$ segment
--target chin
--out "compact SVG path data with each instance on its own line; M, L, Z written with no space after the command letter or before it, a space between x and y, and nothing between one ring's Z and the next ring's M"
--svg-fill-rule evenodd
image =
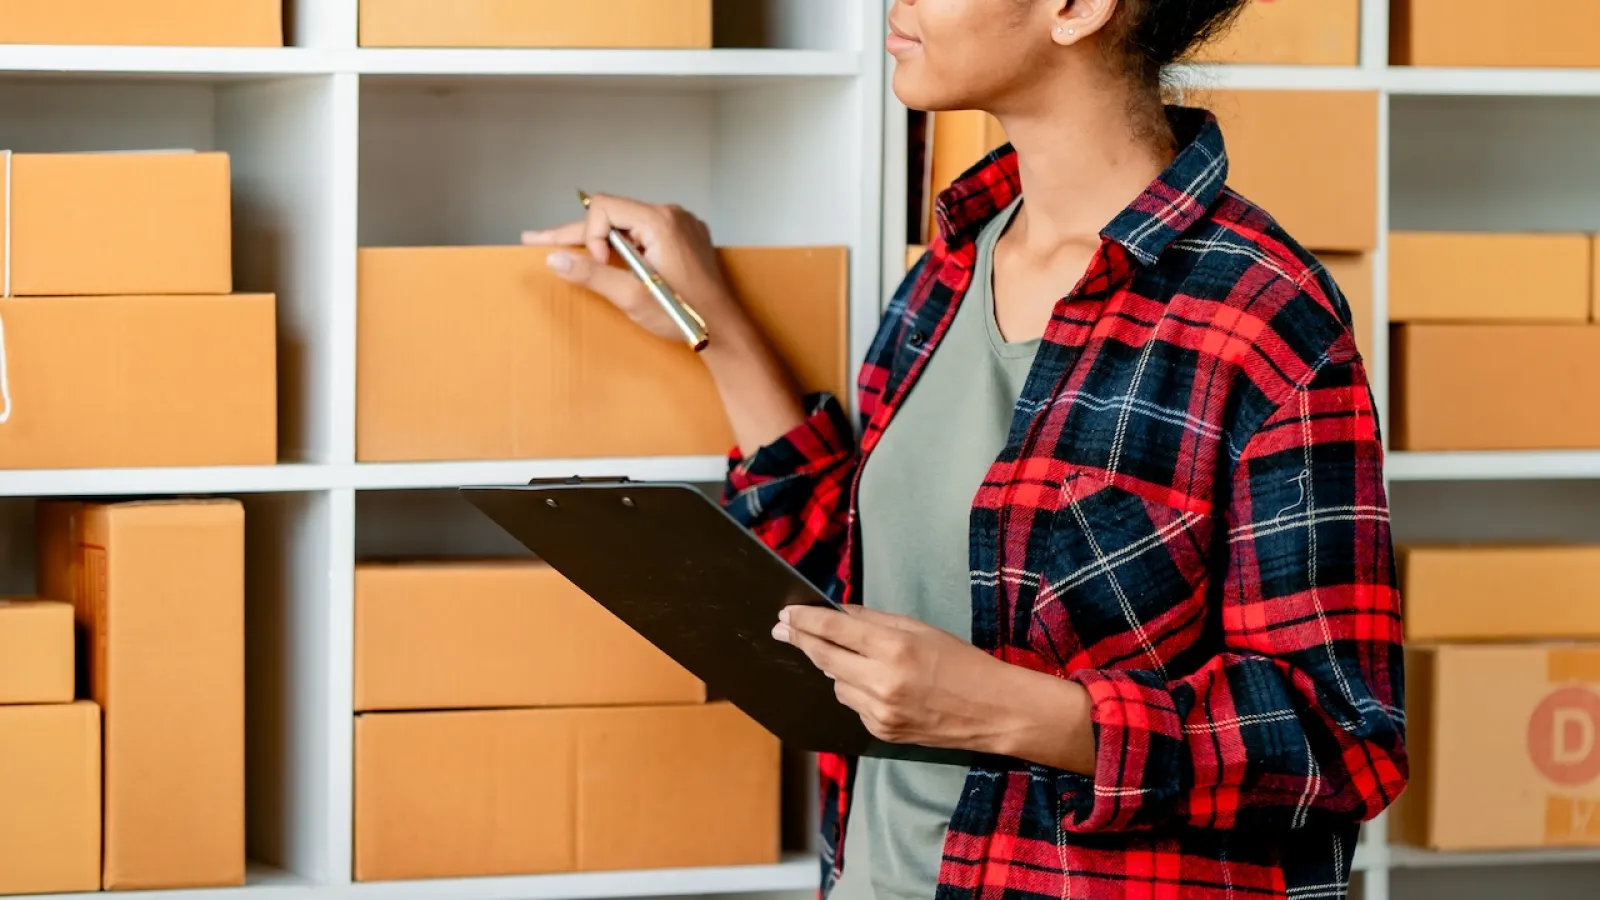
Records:
M936 85L929 84L927 78L921 76L915 65L900 64L896 67L892 81L893 90L898 100L907 107L914 110L933 112L953 108L947 105L947 92L939 90Z

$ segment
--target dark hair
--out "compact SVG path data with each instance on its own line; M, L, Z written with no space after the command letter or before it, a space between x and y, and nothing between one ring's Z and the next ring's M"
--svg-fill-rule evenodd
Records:
M1114 42L1131 77L1147 88L1159 88L1163 70L1184 58L1226 30L1251 0L1121 0L1119 15L1113 25L1120 40Z

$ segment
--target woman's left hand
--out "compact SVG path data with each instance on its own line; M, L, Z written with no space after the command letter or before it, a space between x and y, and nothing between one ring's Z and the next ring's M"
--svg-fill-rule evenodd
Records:
M818 607L792 607L782 612L773 636L800 649L834 682L837 699L859 714L872 735L889 742L1017 756L1043 737L1038 719L1043 716L1057 719L1043 729L1047 735L1074 724L1055 715L1082 689L1066 681L1005 663L955 636L914 619L853 606L844 612Z

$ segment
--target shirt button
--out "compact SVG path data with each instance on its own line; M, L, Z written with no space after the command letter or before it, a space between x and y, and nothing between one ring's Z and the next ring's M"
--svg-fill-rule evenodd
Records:
M909 342L912 347L920 347L927 341L927 336L925 332L919 329L913 332L909 338Z

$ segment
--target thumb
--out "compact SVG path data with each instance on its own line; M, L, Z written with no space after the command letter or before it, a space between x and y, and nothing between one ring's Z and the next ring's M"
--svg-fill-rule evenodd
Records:
M621 269L596 261L590 254L580 252L556 251L548 256L546 262L551 271L563 280L586 288L605 297L613 303L625 309L631 306L641 288L636 278Z

